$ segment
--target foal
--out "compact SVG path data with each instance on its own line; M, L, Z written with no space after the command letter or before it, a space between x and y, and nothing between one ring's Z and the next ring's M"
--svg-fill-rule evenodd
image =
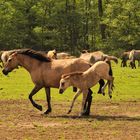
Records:
M71 112L75 101L78 96L82 93L83 93L83 95L82 106L80 115L83 115L84 111L84 107L86 99L88 93L88 89L95 85L99 82L100 79L104 79L108 81L107 82L102 88L102 94L104 94L105 87L108 85L108 93L111 99L112 95L111 96L113 83L114 78L113 77L109 75L110 70L112 71L110 64L111 63L107 64L109 63L102 61L98 61L100 62L96 62L94 65L84 72L76 72L62 75L60 82L59 91L59 93L63 93L67 87L72 86L77 87L79 89L75 95L72 102L70 109L68 112L69 113Z

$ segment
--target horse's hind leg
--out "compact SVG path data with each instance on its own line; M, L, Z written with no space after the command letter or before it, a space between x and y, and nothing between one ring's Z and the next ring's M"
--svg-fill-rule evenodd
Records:
M108 93L110 98L112 98L112 94L113 84L114 77L111 77L111 80L108 80Z
M138 67L140 67L140 60L138 60Z
M51 106L51 102L50 89L49 87L45 87L46 97L48 105L48 109L43 113L46 114L47 114L51 112L52 111Z
M77 98L81 93L81 90L78 90L76 94L75 94L72 102L69 110L67 114L69 114L72 110L74 103Z
M73 92L77 92L77 88L75 87L73 87Z
M101 90L103 91L101 91L104 96L105 96L105 89L108 84L108 80L104 85Z
M29 95L29 98L33 106L37 108L38 110L42 111L42 106L35 103L33 99L32 100L33 95L34 95L43 87L39 87L35 86Z
M102 87L103 87L105 83L103 79L100 79L99 82L100 86L98 92L99 94L102 93Z
M93 93L91 89L89 87L88 92L88 93L84 107L85 112L82 114L88 116L90 113L90 109L92 101L92 93Z

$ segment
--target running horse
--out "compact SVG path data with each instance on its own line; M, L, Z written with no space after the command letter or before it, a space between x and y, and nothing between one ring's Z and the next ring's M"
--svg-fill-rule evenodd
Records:
M47 114L51 112L51 104L50 100L51 100L50 92L50 88L59 88L59 82L61 78L61 75L64 74L76 71L84 71L90 68L90 64L86 61L82 59L79 58L73 59L53 60L36 51L29 49L22 49L18 51L17 51L10 56L9 57L6 63L2 72L6 75L18 66L21 66L25 68L30 74L32 80L35 86L29 95L29 98L33 106L39 110L42 111L42 106L37 104L32 98L40 89L45 88L47 101L48 105L48 109L43 113L46 114ZM88 105L86 106L87 110L87 112L83 115L89 115L91 102L92 102L92 92L89 88L89 92L87 100ZM100 91L98 92L101 92L101 87L103 86L103 82L101 82Z
M111 95L113 87L113 83L114 77L110 76L109 74L112 69L109 61L107 60L106 62L102 61L97 62L91 67L87 70L83 72L75 72L63 75L60 81L59 93L63 93L66 89L66 88L70 86L74 86L78 88L79 89L77 93L76 93L74 97L69 111L67 112L69 113L71 112L75 101L80 94L83 93L82 107L81 110L80 116L85 112L84 107L85 103L88 93L88 89L94 86L98 83L100 79L104 79L108 81L107 82L103 87L102 90L102 94L105 94L104 91L107 85L108 85L108 93L110 98L112 98L112 95Z

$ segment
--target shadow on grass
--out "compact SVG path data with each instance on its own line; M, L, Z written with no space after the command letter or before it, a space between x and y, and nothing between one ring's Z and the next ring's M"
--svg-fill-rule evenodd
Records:
M53 118L58 118L73 119L95 119L99 121L107 121L111 120L116 121L140 121L140 116L138 117L130 117L125 115L115 116L105 116L97 115L83 116L82 117L76 116L61 115L57 115L55 116L48 116L46 117Z

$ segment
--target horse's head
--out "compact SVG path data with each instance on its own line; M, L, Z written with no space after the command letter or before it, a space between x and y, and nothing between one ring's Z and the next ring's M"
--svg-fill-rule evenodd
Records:
M70 86L71 86L70 81L70 76L63 77L63 75L60 81L59 90L60 95L61 94Z
M7 61L4 65L4 69L2 70L3 74L5 74L6 75L14 69L18 67L18 62L16 56L17 56L17 52L16 52L11 55L9 57Z
M48 52L47 56L52 59L57 59L57 53L55 49L53 50Z

